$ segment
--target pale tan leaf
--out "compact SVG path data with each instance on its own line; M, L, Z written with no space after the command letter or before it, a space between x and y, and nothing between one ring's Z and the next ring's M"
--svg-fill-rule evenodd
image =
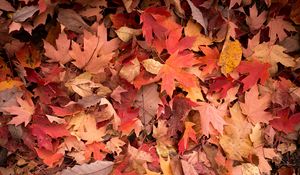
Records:
M113 168L114 162L108 161L96 161L96 162L88 164L79 165L75 165L74 167L66 169L61 172L62 175L101 175L109 175L111 172Z
M147 59L143 61L142 64L146 70L147 71L153 74L157 75L162 67L164 65L159 62L153 59Z
M142 32L142 30L140 29L135 29L124 26L115 31L120 39L125 42L128 42L131 38L132 40L133 36L137 36L141 34Z
M135 78L135 77L139 75L140 71L140 64L137 58L134 59L129 63L123 66L120 71L120 77L123 78L129 82L132 82Z

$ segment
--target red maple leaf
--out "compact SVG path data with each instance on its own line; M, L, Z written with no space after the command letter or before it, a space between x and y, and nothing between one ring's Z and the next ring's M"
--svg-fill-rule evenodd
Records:
M271 126L277 130L279 131L286 132L284 133L288 134L295 131L295 127L300 123L300 113L293 114L293 115L289 117L289 110L288 108L284 110L283 110L278 113L278 116L281 118L276 118L270 121Z
M153 36L153 35L159 39L166 39L167 35L168 29L164 27L161 23L165 20L170 16L170 14L165 8L161 7L155 8L156 7L151 7L149 8L148 8L142 13L140 17L143 24L142 28L143 34L145 37L147 43L150 44L151 44L154 37Z
M244 83L243 90L244 91L245 91L249 89L254 85L256 84L259 79L261 84L263 85L269 77L269 73L268 68L271 66L267 63L262 63L256 60L255 60L251 62L249 61L242 61L236 70L240 73L243 74L249 74L243 79L242 80L243 85Z
M221 98L225 98L227 94L227 91L231 88L233 87L233 82L229 78L223 77L219 77L213 80L216 80L211 84L210 85L209 92L219 92Z

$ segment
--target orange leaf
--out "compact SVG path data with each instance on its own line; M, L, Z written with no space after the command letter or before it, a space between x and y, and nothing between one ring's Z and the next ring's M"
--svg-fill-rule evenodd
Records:
M198 83L196 77L192 74L188 73L187 71L183 70L183 68L187 68L193 66L193 65L198 63L198 61L192 57L195 55L191 54L181 55L177 53L175 53L168 58L166 62L160 70L157 76L158 78L162 78L162 84L161 91L165 90L169 96L172 96L173 92L175 88L175 80L176 80L182 85L185 87L197 87Z
M41 149L37 148L35 148L36 151L38 155L43 161L44 163L50 167L52 167L56 165L63 157L63 154L58 152L55 152L55 153L42 148Z
M187 148L188 144L188 140L190 139L197 143L196 134L196 133L193 128L192 128L195 124L191 122L185 122L185 129L183 137L181 139L178 144L179 153L182 154Z

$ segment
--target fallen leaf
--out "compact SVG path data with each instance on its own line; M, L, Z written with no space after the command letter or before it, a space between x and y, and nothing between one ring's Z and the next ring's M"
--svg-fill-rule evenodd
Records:
M140 71L140 64L137 58L136 58L132 60L128 63L123 66L120 71L120 77L123 78L129 82L132 82L135 78L135 77L139 75Z
M196 37L196 40L195 40L191 49L196 52L200 50L199 48L200 44L201 46L203 45L207 46L208 45L212 45L213 43L213 41L208 37L202 34L201 33L201 26L197 23L195 23L191 20L189 20L186 27L184 28L184 32L186 36L191 37Z
M97 128L96 121L95 117L91 115L83 113L79 113L72 117L71 118L68 125L69 130L71 134L83 140L87 141L87 144L95 142L98 142L103 140L103 136L105 136L106 127Z
M27 19L31 17L39 10L38 6L27 6L23 7L19 9L14 13L12 17L13 21L17 22L20 23L18 22L23 22Z
M221 66L221 71L224 75L228 76L226 75L231 72L240 64L242 57L242 48L240 43L238 40L232 41L231 41L228 39L226 39L221 53L220 56L218 64L219 65Z
M245 91L249 89L259 81L257 80L260 80L260 84L264 85L269 76L269 73L268 68L271 66L267 63L262 63L256 60L254 60L250 62L248 61L242 61L236 70L240 73L244 74L247 73L249 74L243 79L242 80L243 85L244 83L243 90L244 91Z
M20 106L14 106L4 107L3 110L4 110L12 115L18 115L14 117L13 118L8 124L21 125L19 124L24 123L25 126L27 126L31 120L33 114L35 110L35 107L31 99L28 98L28 99L23 100L22 98L18 97L16 98L19 105Z
M230 118L226 118L226 123L227 121L228 125L224 127L224 133L221 137L220 140L220 144L223 149L226 153L226 154L230 159L242 161L243 159L248 157L251 153L253 148L251 142L249 138L249 134L251 133L251 124L247 122L246 118L243 115L240 108L238 103L235 103L230 109L229 108L231 117Z
M142 63L143 66L146 70L147 71L155 75L157 75L162 67L164 65L159 62L153 59L145 59L147 60L143 60Z
M58 61L59 63L64 64L68 62L72 59L69 54L70 40L68 40L67 35L64 33L60 33L62 34L59 34L58 38L56 41L56 48L51 45L51 44L44 40L44 42L45 56L46 56L54 61Z
M210 104L205 102L200 102L198 107L194 107L194 109L199 111L200 115L201 126L201 130L203 134L204 135L209 136L210 130L211 132L210 125L211 125L221 134L223 134L223 128L226 123L224 119L222 114L217 108Z
M267 27L269 27L269 31L270 41L271 43L275 43L277 39L278 38L280 42L281 41L287 37L285 30L288 31L296 31L295 27L290 24L289 22L284 20L284 16L278 16L276 17L271 19L268 24Z
M264 111L269 107L270 101L270 96L271 95L267 94L262 97L259 97L259 93L257 85L255 85L247 92L245 92L245 103L241 103L240 101L240 106L242 110L243 114L247 115L251 123L255 124L260 122L268 124L271 119L272 121L272 114L268 112Z
M205 19L201 11L195 6L191 0L187 0L188 3L190 7L192 12L192 16L194 20L195 20L203 27L206 34L207 34L207 27L208 23L207 25L208 22L206 18Z
M53 167L61 161L63 157L63 154L59 152L53 152L43 149L35 148L36 151L38 156L42 159L44 163L50 167Z
M15 10L11 4L9 2L5 0L0 0L0 9L6 11L10 11L14 12Z
M283 47L279 45L268 45L268 43L263 43L258 45L252 50L254 51L253 55L254 57L262 62L268 63L271 65L270 72L272 75L276 73L278 70L277 63L280 63L287 67L294 67L295 65L295 63L294 58L284 53L285 50L287 50Z
M133 38L133 36L137 36L141 34L142 34L142 30L140 29L135 29L124 26L115 31L120 39L124 42L128 42L129 40Z
M95 175L100 175L98 174L105 175L109 175L113 168L114 162L110 161L97 161L89 164L77 165L73 166L75 167L64 169L66 170L61 171L61 174L64 175L80 175L84 174Z
M192 128L195 124L191 122L185 122L185 130L183 136L179 142L178 143L178 149L180 154L182 154L186 149L187 151L188 145L188 143L189 139L190 139L197 143L196 134L196 133L193 128Z

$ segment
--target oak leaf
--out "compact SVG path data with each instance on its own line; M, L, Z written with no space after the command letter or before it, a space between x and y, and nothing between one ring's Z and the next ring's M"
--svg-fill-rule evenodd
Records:
M269 122L272 118L272 117L271 113L265 111L269 106L271 98L270 94L267 94L262 97L259 97L259 93L257 85L255 85L247 92L245 92L245 103L241 103L240 101L240 106L242 110L243 114L247 115L251 123L255 124L260 122L265 123L269 123Z

